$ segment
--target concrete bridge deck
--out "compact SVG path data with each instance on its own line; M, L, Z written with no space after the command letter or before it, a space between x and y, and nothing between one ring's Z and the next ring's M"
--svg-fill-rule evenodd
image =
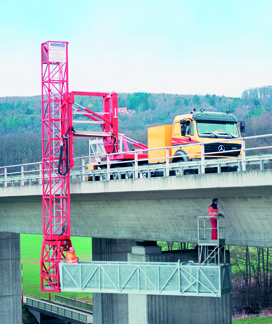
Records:
M219 209L226 217L226 244L232 245L272 247L272 170L259 170L255 171L179 176L141 179L127 179L111 181L72 183L71 188L71 235L76 236L84 236L101 238L172 241L185 242L197 242L197 216L205 215L213 197L219 198ZM42 189L41 185L0 188L0 211L1 231L24 233L42 234Z

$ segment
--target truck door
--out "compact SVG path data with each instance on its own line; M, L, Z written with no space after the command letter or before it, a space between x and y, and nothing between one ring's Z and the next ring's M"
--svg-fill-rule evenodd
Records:
M173 139L173 144L180 144L184 145L185 144L189 144L193 143L192 139L194 136L194 124L192 120L190 119L183 119L174 124ZM172 149L172 151L173 157L177 151L182 151L184 155L188 155L189 160L191 158L190 154L194 154L194 149L196 148L189 146L181 146L183 147L179 148Z
M194 124L192 120L187 120L189 119L185 120L184 135L185 139L185 143L190 144L194 143L193 136L194 138ZM196 152L197 146L193 145L189 145L183 150L185 150L189 157L189 159L191 159L195 158L195 155L194 155Z
M191 141L193 136L194 136L194 125L192 120L188 119L186 120L182 120L180 121L181 127L181 135L187 140L184 142L189 142Z

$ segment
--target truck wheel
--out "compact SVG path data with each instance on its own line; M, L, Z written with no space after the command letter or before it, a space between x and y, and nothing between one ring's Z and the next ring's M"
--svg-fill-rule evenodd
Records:
M181 162L181 161L184 162L188 162L189 160L189 158L186 152L182 150L177 150L179 151L176 151L172 161L172 163Z
M182 150L177 150L173 158L172 163L183 162L188 162L190 161L188 156L186 152ZM178 170L174 170L174 175L179 176L181 176L182 174L181 170L180 169ZM186 169L188 170L183 170L183 175L184 175L191 174L192 172L192 170L188 169L190 170Z

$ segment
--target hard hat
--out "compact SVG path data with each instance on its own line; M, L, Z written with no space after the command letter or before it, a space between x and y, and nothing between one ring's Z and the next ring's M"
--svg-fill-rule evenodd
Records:
M72 247L70 247L69 250L69 252L75 252L75 249Z

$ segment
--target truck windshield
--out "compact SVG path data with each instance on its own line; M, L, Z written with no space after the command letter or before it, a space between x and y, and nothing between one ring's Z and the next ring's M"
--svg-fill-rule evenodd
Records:
M228 122L228 123L224 122L202 121L197 121L197 129L199 137L221 138L235 138L239 137L239 135L237 123L232 123Z

